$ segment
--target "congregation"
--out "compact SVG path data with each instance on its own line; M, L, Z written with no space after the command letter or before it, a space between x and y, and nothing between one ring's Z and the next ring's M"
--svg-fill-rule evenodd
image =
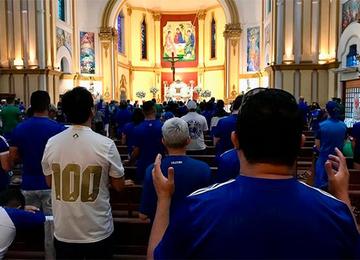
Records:
M341 103L337 100L328 102L324 110L316 104L308 106L302 97L298 103L291 94L283 90L258 88L236 98L227 113L224 101L212 99L198 103L194 101L157 104L155 100L145 102L141 105L124 101L107 104L101 100L94 102L93 97L85 88L77 87L63 95L56 109L51 105L48 92L36 91L31 94L31 106L26 110L11 100L3 105L1 113L3 136L0 140L1 181L0 206L0 258L4 257L15 239L15 232L28 232L42 226L46 220L53 219L54 231L53 245L58 259L108 259L113 257L118 233L114 224L119 218L118 202L124 202L124 190L139 189L141 194L131 210L129 205L120 209L138 212L138 222L152 227L148 235L147 258L167 259L182 258L351 258L359 256L359 237L349 194L349 173L346 156L353 151L353 162L356 169L360 163L360 123L355 124L351 132L343 122ZM315 181L299 180L298 157L307 140L304 133L311 133L316 137L311 150L318 158L309 178ZM135 193L130 193L131 199L137 200ZM344 149L350 141L350 152ZM20 166L21 174L16 173Z

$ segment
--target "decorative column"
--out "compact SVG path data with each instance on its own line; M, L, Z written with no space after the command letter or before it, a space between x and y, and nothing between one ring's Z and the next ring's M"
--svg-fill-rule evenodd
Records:
M161 60L162 56L161 49L161 28L160 24L161 18L161 14L159 13L153 13L154 24L155 50L155 69L154 67L155 73L155 86L158 90L159 88L159 94L161 98L163 95L162 91L161 72Z
M6 9L7 15L7 39L8 55L10 66L13 66L14 64L15 57L14 48L14 33L13 14L13 1L11 0L7 0L7 11Z
M276 49L275 63L278 64L282 64L283 62L284 46L284 0L277 0L276 5L276 39L275 43ZM276 70L274 74L274 78L275 88L283 89L283 76L282 71L278 70Z
M112 62L114 53L113 51L114 29L111 27L101 27L99 35L100 42L101 56L102 65L103 79L103 84L102 95L105 101L110 101L113 97L114 93L113 92L114 87L113 76L114 70L113 72L114 67Z
M239 90L239 73L240 51L240 36L242 31L240 23L234 23L232 24L226 24L224 34L225 39L226 57L226 84L224 92L224 98L228 101L231 96L232 89Z
M125 30L127 36L125 38L126 40L124 41L128 44L125 51L127 52L128 63L129 67L129 81L128 79L129 84L128 91L127 93L130 99L133 100L133 80L132 61L132 45L131 43L132 39L131 34L132 28L131 24L132 16L131 18L132 12L132 8L129 6L127 6L127 14L129 18L128 19L128 25Z
M204 56L205 50L205 43L204 45L205 37L205 23L206 11L203 10L198 12L198 31L199 35L198 54L198 86L203 87L203 89L208 87L204 85L205 73L205 54Z
M28 27L29 29L28 20L28 1L24 0L22 0L21 3L21 26L23 53L23 59L24 67L26 68L28 67L29 57L29 34Z
M36 18L37 25L36 29L37 45L37 51L38 63L39 69L45 69L46 64L45 63L45 16L45 12L44 1L42 0L36 0L36 12L37 20ZM39 89L41 90L45 90L46 92L46 78L45 74L40 74L39 77Z

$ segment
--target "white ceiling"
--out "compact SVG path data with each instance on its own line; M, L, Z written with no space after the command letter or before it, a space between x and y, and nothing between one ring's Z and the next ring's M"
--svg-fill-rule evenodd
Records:
M179 12L186 11L195 11L208 8L214 6L219 5L219 2L216 0L130 0L126 1L133 7L136 7L148 9L162 11L175 11Z

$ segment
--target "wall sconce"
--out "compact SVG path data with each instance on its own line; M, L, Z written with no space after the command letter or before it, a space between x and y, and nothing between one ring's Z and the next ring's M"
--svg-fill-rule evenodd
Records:
M24 67L24 63L22 59L15 59L13 63L14 67L17 69L23 69Z

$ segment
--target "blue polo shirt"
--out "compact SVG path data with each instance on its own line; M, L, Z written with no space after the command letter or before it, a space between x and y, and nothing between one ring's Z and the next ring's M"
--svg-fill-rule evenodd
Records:
M196 160L184 155L185 156L166 156L161 163L161 168L164 175L166 178L168 176L167 171L169 167L173 167L175 172L174 179L176 186L172 199L171 208L175 209L184 198L193 192L201 188L206 187L211 184L211 172L210 168L206 163ZM153 166L151 165L147 168L143 186L143 190L140 209L140 213L147 215L152 221L155 215L157 202L157 197L153 182L152 174Z
M164 148L162 142L162 123L158 120L145 120L136 127L135 126L133 138L134 142L134 147L139 147L140 153L136 164L137 168L136 170L137 174L136 179L137 183L142 183L144 178L146 169L150 164L154 163L157 154L163 154Z
M266 179L240 176L234 180L197 191L187 198L184 204L171 216L169 225L163 238L154 253L155 259L261 259L277 259L281 258L290 259L311 259L322 258L343 259L352 258L359 247L359 234L351 213L347 205L327 194L300 182L293 178L280 180Z
M324 166L330 154L335 154L335 150L336 146L340 151L342 151L346 134L347 128L345 123L339 120L330 118L320 123L319 128L316 134L316 139L320 139L320 150L319 157L316 163L315 186L321 188L325 188L327 185L327 174Z
M55 135L63 131L66 127L46 117L32 117L17 126L14 130L12 135L11 146L17 147L23 163L22 181L21 188L24 190L40 190L49 189L45 181L45 178L42 169L41 162L46 144L48 140Z
M227 151L220 156L218 160L218 168L217 172L215 176L215 181L216 183L220 183L225 182L231 179L235 179L240 173L240 162L238 156L238 152L236 149L232 149Z
M231 140L231 133L236 130L237 114L233 114L225 118L220 119L218 123L216 128L215 128L213 133L215 137L220 138L220 139L216 145L216 154L218 158L222 153L223 153L228 150L233 149L234 147Z
M5 190L7 187L9 183L9 177L8 173L3 170L1 166L0 167L0 191ZM9 146L7 142L4 137L0 136L0 156L9 153Z

